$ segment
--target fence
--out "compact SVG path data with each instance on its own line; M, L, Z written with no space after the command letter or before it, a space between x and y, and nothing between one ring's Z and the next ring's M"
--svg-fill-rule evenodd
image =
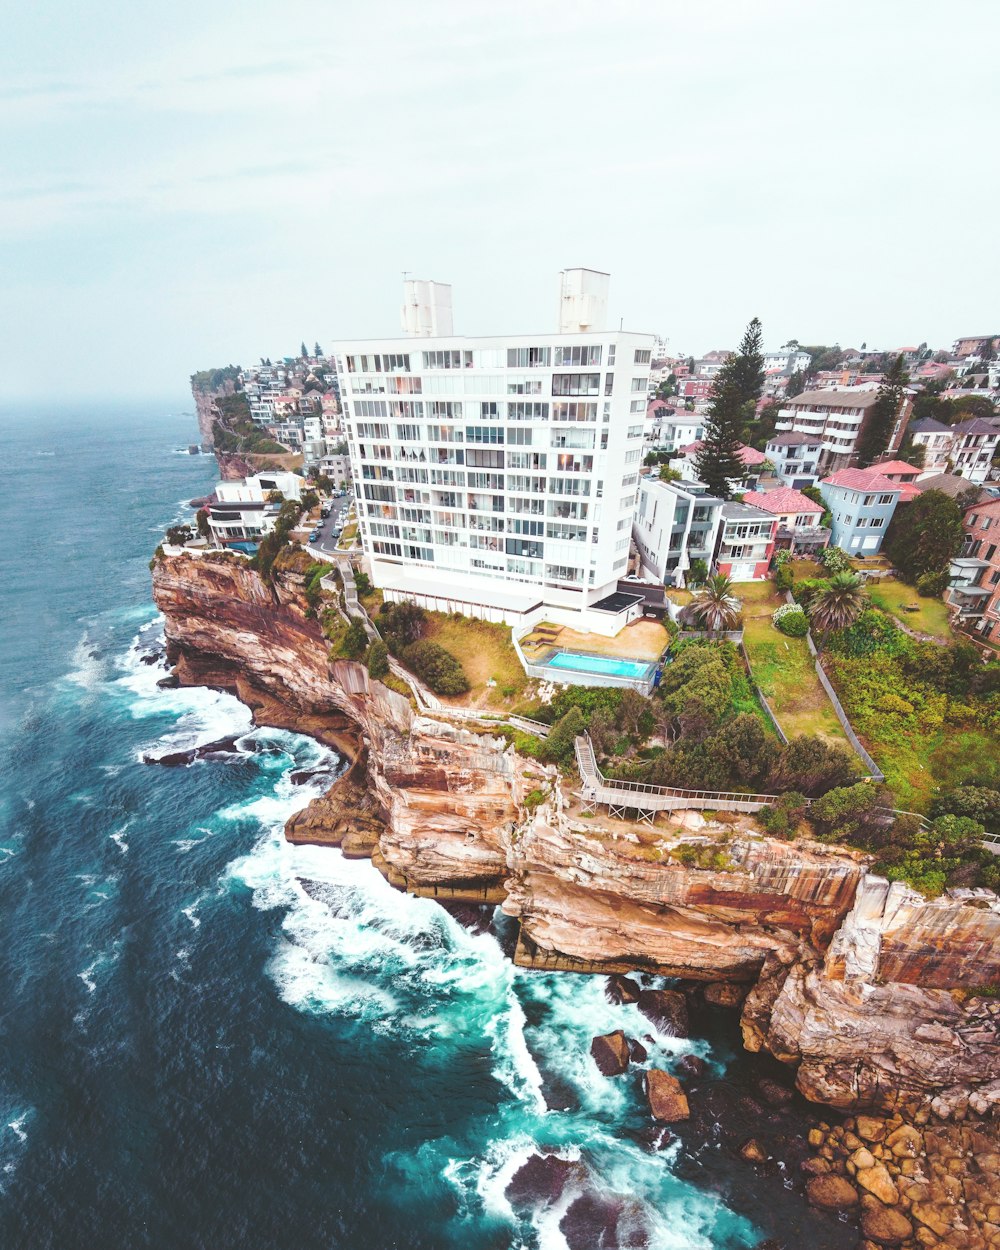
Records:
M758 700L769 719L781 743L787 745L788 739L780 725L775 714L762 690L754 679L752 670L746 650L741 639L739 648L746 670L747 674Z
M742 646L744 634L742 629L734 631L712 632L705 630L699 630L679 629L676 641L699 640L705 639L713 641L729 641Z
M843 730L855 752L867 769L871 778L880 783L885 782L885 776L861 743L851 725L833 687L823 669L821 662L817 656L815 660L816 673L830 700Z
M550 683L610 688L631 687L646 696L651 695L655 673L645 678L633 678L551 667L546 663L535 663L527 659L516 636L512 632L511 640L519 661L527 676ZM600 653L586 653L573 650L572 654L589 654L600 655ZM553 654L560 648L554 647ZM599 658L614 658L601 656Z

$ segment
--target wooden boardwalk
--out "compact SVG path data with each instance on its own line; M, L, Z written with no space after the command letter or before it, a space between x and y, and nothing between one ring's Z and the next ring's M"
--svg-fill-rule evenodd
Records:
M598 767L589 734L575 738L576 759L581 781L581 791L584 810L594 812L599 804L607 806L611 815L624 819L626 811L635 811L640 819L652 824L657 812L679 810L718 810L752 813L778 802L779 795L680 789L605 778Z

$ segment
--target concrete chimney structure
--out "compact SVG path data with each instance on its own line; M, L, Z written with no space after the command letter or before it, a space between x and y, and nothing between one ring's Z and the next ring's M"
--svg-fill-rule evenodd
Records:
M452 302L452 285L423 280L404 279L404 297L401 312L401 322L404 333L411 337L448 337L453 335Z
M606 327L610 274L583 268L561 270L559 277L559 334L603 332Z

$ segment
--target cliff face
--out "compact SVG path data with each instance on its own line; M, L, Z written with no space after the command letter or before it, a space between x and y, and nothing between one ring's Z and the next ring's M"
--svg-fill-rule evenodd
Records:
M165 616L169 653L181 681L229 689L250 706L260 722L298 730L334 744L354 762L346 777L289 824L291 839L342 844L346 854L367 854L395 885L438 897L500 902L522 925L517 960L533 966L609 972L639 968L689 979L741 982L751 987L742 1015L745 1044L796 1066L798 1085L810 1099L842 1107L886 1106L901 1098L937 1097L939 1109L955 1109L972 1094L983 1109L1000 1100L1000 1038L993 1000L974 995L977 986L1000 979L1000 903L990 894L926 902L908 888L867 876L858 856L817 845L788 844L737 831L726 841L724 869L686 868L619 822L573 818L557 773L516 755L503 739L417 715L408 699L371 680L362 664L330 660L318 624L308 618L294 559L269 587L239 558L184 554L159 560L154 569L154 598ZM523 800L533 789L549 796L531 813Z
M214 437L213 424L216 414L213 410L214 401L218 398L235 394L235 385L231 379L226 379L218 388L206 390L192 385L192 394L194 399L198 424L203 447L207 450L214 449Z

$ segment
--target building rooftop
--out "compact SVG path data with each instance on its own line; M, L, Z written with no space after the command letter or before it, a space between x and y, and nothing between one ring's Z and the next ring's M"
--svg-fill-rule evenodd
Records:
M917 467L909 464L900 460L894 460L886 462L881 462L871 467L886 476L899 475L917 475L921 470Z
M955 474L941 473L920 479L915 485L921 493L930 490L938 490L953 498L975 488L977 484L972 482L968 479ZM991 498L984 490L980 497L987 500Z
M952 428L955 435L960 437L970 435L995 435L1000 433L1000 426L994 421L981 418L975 418L956 425Z
M794 488L783 487L764 492L760 491L748 491L743 496L743 502L773 514L810 513L824 513L824 507Z
M845 468L821 480L823 484L849 489L868 491L874 490L900 492L901 484L887 478L876 468L865 469Z
M747 445L741 445L739 451L740 458L745 467L762 464L766 461L766 455ZM703 443L700 439L680 449L680 454L685 455L693 454L701 450Z
M911 421L908 428L911 433L936 433L951 432L951 427L931 417L924 417L915 421Z
M833 408L870 407L878 400L878 390L857 388L855 389L829 390L806 391L788 401L787 406L791 408L802 408L809 405Z
M799 446L814 443L819 444L819 438L791 432L786 432L769 438L767 445L786 446Z
M774 520L773 514L758 507L736 501L728 501L723 504L722 511L723 518L727 520Z

